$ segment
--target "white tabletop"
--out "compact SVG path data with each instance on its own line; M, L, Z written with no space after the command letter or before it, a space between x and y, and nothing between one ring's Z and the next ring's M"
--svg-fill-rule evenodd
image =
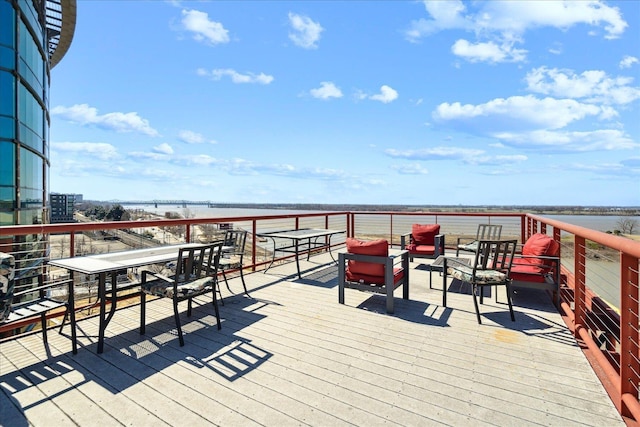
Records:
M93 274L146 265L169 262L177 258L178 254L180 248L189 248L205 246L204 244L190 243L189 244L175 245L132 250L112 253L66 258L49 261L49 265L55 266L87 274Z

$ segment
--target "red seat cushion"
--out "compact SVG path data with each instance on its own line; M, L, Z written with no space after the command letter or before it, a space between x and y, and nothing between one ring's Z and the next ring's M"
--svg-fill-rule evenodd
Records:
M544 283L544 275L542 275L548 271L548 268L544 268L538 265L523 263L518 264L514 263L511 268L510 273L510 278L515 281L537 282ZM517 262L524 261L524 259L518 259Z
M412 224L412 243L414 243L418 246L423 245L434 246L435 242L435 237L440 231L440 224Z
M368 241L364 241L351 238L346 238L346 245L348 253L375 256L388 256L388 241L383 239ZM349 275L357 275L372 276L382 278L382 283L384 283L384 265L373 263L353 260L349 260L346 275L350 281Z
M522 250L523 258L518 257L514 258L510 274L510 278L516 281L541 282L545 281L544 275L553 271L554 265L554 260L539 259L534 257L547 256L559 256L560 245L548 235L541 233L536 233L527 240Z
M374 276L370 275L353 273L347 268L345 275L347 281L373 284L381 286L385 284L384 276ZM401 268L394 268L394 284L403 279L404 277L404 270Z
M406 249L412 254L429 255L433 255L435 252L435 246L431 245L417 245L414 243L412 243L408 245L407 244Z

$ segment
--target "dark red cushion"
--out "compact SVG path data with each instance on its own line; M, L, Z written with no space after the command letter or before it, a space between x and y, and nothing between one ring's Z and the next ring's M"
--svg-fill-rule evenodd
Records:
M368 241L364 241L352 238L346 238L346 245L348 253L375 256L388 256L388 241L383 239ZM347 274L358 275L373 276L382 277L382 283L384 283L384 264L380 264L351 260L349 260Z
M345 276L347 281L364 283L373 284L381 286L385 284L384 281L384 276L374 276L363 274L359 274L351 272L350 269L346 269ZM401 268L394 268L394 284L401 280L404 276L404 270Z
M526 242L522 250L522 255L545 256L558 256L559 252L559 244L550 237L545 234L537 233L531 236Z
M543 267L539 265L531 264L519 263L524 259L518 259L519 264L513 263L511 269L510 274L510 278L515 281L538 282L544 282L544 273L548 272L548 269Z
M406 246L406 250L408 250L410 254L431 255L435 254L435 246L431 245L417 245L413 243Z
M440 231L440 224L412 224L412 234L413 242L417 245L431 245L431 246L435 244L435 237Z

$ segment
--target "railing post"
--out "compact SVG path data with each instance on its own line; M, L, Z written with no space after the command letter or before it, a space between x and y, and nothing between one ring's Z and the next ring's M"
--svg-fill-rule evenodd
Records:
M620 407L623 416L632 417L629 409L622 398L625 394L631 394L637 401L638 393L640 365L638 357L640 357L639 348L640 335L638 329L640 322L638 296L639 298L639 289L638 258L621 252L620 257L621 298L620 317L620 364L621 398Z
M256 263L257 259L256 258L257 238L256 234L257 232L257 228L256 219L252 220L252 271L256 272Z
M586 270L585 253L585 238L580 236L574 236L574 274L575 278L574 289L574 314L574 332L577 339L579 339L578 326L579 325L585 326L586 312L586 303L585 299L586 295L585 288Z

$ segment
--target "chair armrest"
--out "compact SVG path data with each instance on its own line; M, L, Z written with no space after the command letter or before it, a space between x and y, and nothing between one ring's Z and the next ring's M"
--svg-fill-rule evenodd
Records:
M412 242L412 235L411 233L401 234L401 248L402 250L406 249L406 246Z
M434 244L435 248L434 257L440 256L445 254L445 235L443 234L439 234L435 236L434 240Z
M169 283L174 283L174 279L171 278L160 274L158 273L154 273L147 270L143 270L142 272L141 279L141 283L146 283L147 279L147 275L154 277L154 278L159 279L165 281Z
M477 240L473 237L458 237L457 240L457 245L459 245L463 243L472 243L476 241Z

